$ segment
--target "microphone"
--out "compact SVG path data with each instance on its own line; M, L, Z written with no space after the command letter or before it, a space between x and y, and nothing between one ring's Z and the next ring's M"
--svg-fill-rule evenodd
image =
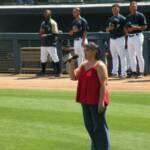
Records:
M73 59L77 59L79 56L76 54L67 59L64 63L65 65L68 61L69 62Z

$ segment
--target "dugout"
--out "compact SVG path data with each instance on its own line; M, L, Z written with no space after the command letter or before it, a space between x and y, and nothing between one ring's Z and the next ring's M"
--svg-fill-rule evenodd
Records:
M101 50L105 50L105 42L108 41L108 34L102 32L98 33L97 31L104 31L108 17L111 15L111 8L112 4L80 4L75 5L49 5L27 6L0 6L0 20L1 18L0 27L0 65L0 72L12 72L19 73L21 69L20 69L22 64L21 61L20 49L23 47L40 47L39 37L37 33L39 30L40 24L42 20L42 13L44 9L52 9L54 18L56 19L58 23L60 28L63 32L67 32L70 29L71 25L72 16L71 11L72 13L72 8L77 7L81 7L82 15L87 19L89 23L90 29L89 37L93 40L97 40L97 41L100 46ZM146 74L150 74L150 53L149 49L150 49L149 45L150 39L150 32L145 32L144 54L145 62L146 62L145 71ZM148 24L150 23L149 19L150 13L149 9L150 3L139 3L139 11L141 11L145 14L147 18ZM128 4L120 4L122 14L128 14ZM60 50L60 56L62 55ZM104 52L101 53L104 55Z

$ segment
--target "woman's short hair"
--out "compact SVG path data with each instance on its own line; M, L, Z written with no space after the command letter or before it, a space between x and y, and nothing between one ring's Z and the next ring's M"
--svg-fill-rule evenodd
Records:
M95 52L95 57L98 61L100 59L99 54L99 47L96 43L92 42L89 42L89 43L85 45L85 47L90 49L91 50Z
M81 10L79 7L75 7L75 8L72 9L75 10L79 12L80 14Z
M115 7L121 8L120 7L118 3L116 3L112 5L112 8Z

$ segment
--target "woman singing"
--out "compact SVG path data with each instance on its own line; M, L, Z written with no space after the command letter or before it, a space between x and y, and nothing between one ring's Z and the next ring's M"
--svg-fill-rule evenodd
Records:
M83 111L84 123L87 130L91 139L91 150L110 150L110 145L109 132L106 121L106 112L109 101L107 85L108 76L107 69L106 65L101 61L99 60L98 53L98 47L95 43L91 42L89 44L85 45L85 49L84 47L86 61L81 64L76 70L75 67L75 62L72 58L69 63L69 73L71 80L76 80L78 81L77 92L76 101L80 103L81 103L82 109Z

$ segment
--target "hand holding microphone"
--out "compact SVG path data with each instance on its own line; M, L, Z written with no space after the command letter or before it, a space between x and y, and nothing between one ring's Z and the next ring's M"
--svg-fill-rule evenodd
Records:
M64 63L65 64L69 62L70 64L71 60L76 59L79 57L76 53L75 55L72 56L67 59Z

